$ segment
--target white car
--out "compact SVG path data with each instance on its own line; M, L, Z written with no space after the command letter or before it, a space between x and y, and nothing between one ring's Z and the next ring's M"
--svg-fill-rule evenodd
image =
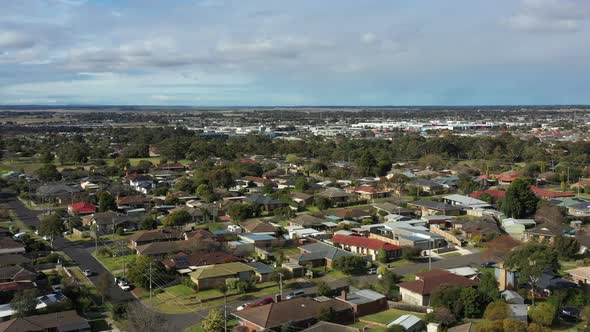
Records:
M25 232L20 232L16 234L12 237L14 238L12 239L19 240L24 236L28 234Z
M377 274L377 268L372 268L368 269L367 273L370 275Z
M87 269L83 271L84 276L89 277L93 275L93 272L91 270Z
M127 284L119 284L119 287L124 291L130 291L131 289L131 287Z
M245 303L242 305L237 307L236 310L239 311L246 309L246 308L252 304L253 303Z

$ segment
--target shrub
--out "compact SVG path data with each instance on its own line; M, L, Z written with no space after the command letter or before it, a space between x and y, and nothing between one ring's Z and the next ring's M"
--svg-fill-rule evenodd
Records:
M102 247L97 250L97 255L101 257L112 257L112 253L108 248Z

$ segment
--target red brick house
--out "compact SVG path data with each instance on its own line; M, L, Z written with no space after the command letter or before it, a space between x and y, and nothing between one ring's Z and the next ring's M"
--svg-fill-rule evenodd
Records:
M384 250L387 254L388 260L392 260L401 256L403 250L399 246L383 241L376 239L371 239L366 237L337 234L332 237L331 241L335 244L340 245L343 249L362 256L370 256L374 260L378 259L379 250Z
M479 282L465 277L454 274L445 270L433 270L428 272L416 273L416 280L401 283L398 285L400 289L400 294L402 297L402 301L412 305L427 306L430 304L430 296L434 290L442 286L455 286L472 287L477 286Z

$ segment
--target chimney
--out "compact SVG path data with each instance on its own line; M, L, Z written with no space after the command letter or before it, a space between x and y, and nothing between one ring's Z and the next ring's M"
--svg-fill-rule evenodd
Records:
M276 294L275 297L275 303L277 303L281 302L281 294Z
M342 300L346 300L347 298L347 292L345 289L341 291L341 296Z

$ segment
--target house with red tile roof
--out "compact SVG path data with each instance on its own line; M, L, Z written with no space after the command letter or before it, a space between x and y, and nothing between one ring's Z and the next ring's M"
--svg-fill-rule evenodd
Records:
M479 191L472 192L472 193L468 195L473 198L480 199L480 198L483 194L487 194L494 198L497 202L505 197L506 191L502 190L488 189L487 190Z
M71 215L86 215L90 214L95 213L97 209L96 206L90 203L84 202L79 202L68 205L68 213Z
M346 250L361 256L370 256L373 260L377 260L378 258L379 251L383 249L387 254L388 260L392 260L401 256L402 250L399 246L384 241L358 236L354 236L337 234L332 237L331 241L335 244L339 245Z
M432 270L432 271L417 273L416 276L416 280L401 283L398 285L400 289L400 294L402 297L402 301L412 305L427 306L430 304L430 297L433 291L442 286L452 286L473 287L477 286L480 282L458 275L454 274L445 270Z
M496 175L496 179L500 185L508 185L512 183L515 180L523 176L519 173L515 171L507 171Z
M545 189L532 185L530 188L537 197L541 199L551 199L565 197L574 197L575 193L567 191L568 192L561 192Z

